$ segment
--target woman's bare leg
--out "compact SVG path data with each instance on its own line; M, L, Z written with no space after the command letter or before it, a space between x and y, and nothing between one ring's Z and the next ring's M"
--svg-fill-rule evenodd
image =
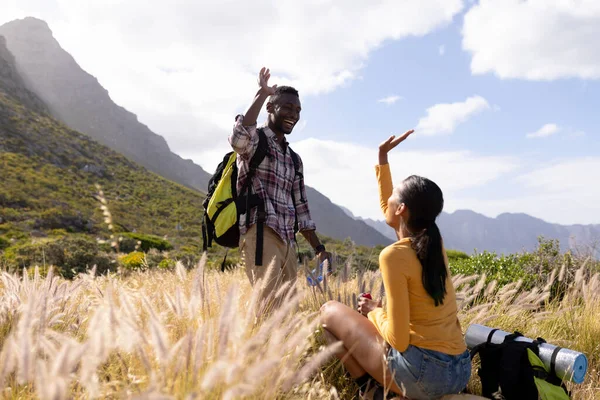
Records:
M321 323L324 329L335 338L343 342L345 348L337 354L352 377L356 378L367 373L385 387L396 393L402 393L394 381L385 361L386 357L386 352L383 339L369 320L354 310L336 301L329 301L321 307Z
M351 349L350 351L343 347L335 354L342 362L344 366L352 378L355 379L365 375L366 371L362 368L358 362L351 354ZM330 344L341 341L331 333L325 328L324 328L323 332L326 339L329 344Z

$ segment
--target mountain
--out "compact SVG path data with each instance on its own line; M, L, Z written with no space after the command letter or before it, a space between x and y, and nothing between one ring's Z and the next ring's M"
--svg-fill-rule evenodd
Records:
M317 225L317 231L325 235L338 239L344 239L350 236L355 243L368 246L387 245L393 242L379 232L362 221L349 217L343 209L333 203L326 197L311 187L306 187L307 198L310 206L311 214Z
M131 161L117 152L66 126L49 115L43 102L25 86L25 81L19 74L13 57L6 47L4 38L0 36L0 177L0 242L37 237L76 233L107 238L109 233L98 198L97 183L102 187L115 228L119 231L129 230L147 234L168 235L176 243L194 244L200 236L200 219L196 214L205 197L199 192L168 180Z
M397 238L396 233L395 233L393 228L389 227L383 220L375 220L368 218L367 219L363 219L364 222L378 231L391 240L395 241Z
M375 220L370 218L366 218L355 216L352 211L347 208L343 206L337 205L345 214L353 219L358 221L363 222L380 233L389 241L393 242L397 240L397 236L393 229L386 224L384 220Z
M336 204L336 206L340 208L345 214L353 219L359 219L361 218L357 218L352 212L352 211L347 208L343 206L339 205Z
M470 246L470 251L476 248L480 250L487 249L493 249L501 253L506 253L524 249L533 249L536 245L538 236L559 240L564 250L581 246L593 245L600 240L600 225L567 225L553 224L522 213L504 213L495 218L490 218L474 212L463 210L441 216L440 226L446 229L445 237L453 235L452 242L461 247L466 249Z
M147 126L139 122L136 115L117 105L112 101L107 90L102 87L96 78L84 71L77 63L70 54L65 51L56 40L46 22L29 17L22 20L16 20L0 26L0 35L5 36L7 40L7 47L16 59L18 68L29 88L41 98L49 107L52 114L71 128L86 134L101 143L123 154L133 161L171 180L199 190L206 190L210 175L199 166L171 152L165 139L151 131Z
M24 80L18 72L14 56L8 49L6 45L6 39L0 35L0 86L6 95L11 97L25 106L40 113L47 113L48 109L41 99L35 94L27 89Z
M96 78L85 72L54 38L48 25L43 21L29 17L22 20L16 20L0 26L0 35L6 35L8 48L15 56L17 65L29 89L36 94L47 104L52 115L73 129L84 133L101 143L121 153L131 160L168 179L205 193L210 175L199 166L172 153L163 137L156 134L137 120L136 116L112 101L107 90L102 87ZM309 187L307 195L310 202L312 217L316 221L318 232L336 239L351 237L355 243L365 245L387 244L391 242L373 228L348 216L325 196Z
M535 249L538 243L538 237L543 236L548 239L558 239L563 250L580 246L600 244L600 225L562 225L549 223L537 218L521 213L504 213L495 218L491 218L469 210L458 210L452 213L442 213L438 219L438 225L442 233L446 247L471 253L475 250L480 251L486 250L504 254ZM391 238L391 230L383 221L365 220L368 224L387 236Z

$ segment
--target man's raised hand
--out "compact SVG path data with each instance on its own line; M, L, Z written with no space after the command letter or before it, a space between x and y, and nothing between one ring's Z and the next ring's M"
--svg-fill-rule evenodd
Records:
M271 75L270 74L270 70L267 68L263 67L259 72L258 83L262 91L269 96L274 94L277 87L277 85L270 86L268 85L268 81Z

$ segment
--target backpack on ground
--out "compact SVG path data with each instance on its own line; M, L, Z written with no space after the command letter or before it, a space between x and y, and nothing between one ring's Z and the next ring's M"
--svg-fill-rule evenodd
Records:
M491 339L497 328L490 332L487 341L474 347L471 351L471 360L479 354L481 366L478 371L482 387L482 396L489 398L500 398L508 400L518 399L523 400L570 400L570 395L563 383L556 375L554 361L554 356L552 361L550 371L548 371L539 357L539 345L546 342L541 337L532 342L516 341L515 339L523 335L518 332L506 336L503 343L499 344L492 343ZM554 352L557 354L560 347ZM499 393L503 397L498 397Z
M264 225L266 218L265 201L252 191L252 182L257 169L269 152L268 138L261 127L257 131L259 139L257 147L249 163L249 171L246 180L243 184L239 194L237 190L238 171L237 162L237 154L233 151L226 154L209 181L208 186L207 196L203 203L204 213L202 226L203 246L203 252L211 247L213 241L226 248L238 248L240 239L239 220L240 215L247 214L245 226L249 227L250 220L249 216L252 209L257 208L257 246L255 256L255 265L262 266L263 240ZM299 160L297 154L288 146L293 162L296 176L302 177L299 171ZM220 270L225 269L226 254ZM296 216L295 230L297 233L298 225ZM292 189L292 199L295 208L294 194Z

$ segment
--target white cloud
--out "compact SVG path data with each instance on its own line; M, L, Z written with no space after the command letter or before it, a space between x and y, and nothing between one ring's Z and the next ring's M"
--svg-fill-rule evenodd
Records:
M418 124L415 130L424 135L433 135L452 134L458 125L466 121L471 117L481 112L490 108L490 106L486 99L480 96L473 96L468 98L463 102L437 104L427 109L427 115L419 120Z
M575 0L571 1L557 0L482 0L465 14L463 28L463 48L472 54L471 69L474 74L494 73L501 78L522 78L532 80L548 80L573 77L588 79L600 79L600 2L596 0Z
M424 35L451 22L452 18L463 9L463 0L425 0L421 2L386 0L375 2L336 0L279 1L265 0L198 1L118 0L56 0L49 2L38 0L3 0L0 23L30 15L46 20L60 43L84 69L96 77L116 102L138 115L140 120L157 133L165 137L175 152L189 151L190 145L211 146L231 128L235 114L247 106L256 90L256 74L262 66L271 67L272 83L291 84L298 88L302 97L328 92L355 79L371 52L386 41Z
M442 56L445 54L445 47L444 45L440 45L438 51L439 51L439 55Z
M527 139L528 138L542 138L550 136L555 134L559 132L560 128L555 124L551 123L543 125L540 129L539 129L535 132L530 133L526 134Z
M600 180L600 158L596 157L588 157L566 160L561 160L550 165L541 167L519 177L518 182L531 189L543 194L560 193L577 197L585 193L594 197L600 202L600 186L597 184Z
M349 143L328 141L311 138L292 143L292 147L299 153L303 160L305 168L304 174L307 185L312 186L331 199L334 203L347 207L356 215L377 219L381 219L374 166L377 162L377 149ZM444 192L445 198L450 200L465 190L481 187L518 168L518 161L512 157L478 155L468 151L403 151L399 148L390 154L390 165L392 166L393 178L396 184L411 174L423 175L437 182Z
M384 103L388 105L391 105L395 103L399 100L403 98L402 97L397 95L392 95L387 97L379 99L378 102L379 103Z

